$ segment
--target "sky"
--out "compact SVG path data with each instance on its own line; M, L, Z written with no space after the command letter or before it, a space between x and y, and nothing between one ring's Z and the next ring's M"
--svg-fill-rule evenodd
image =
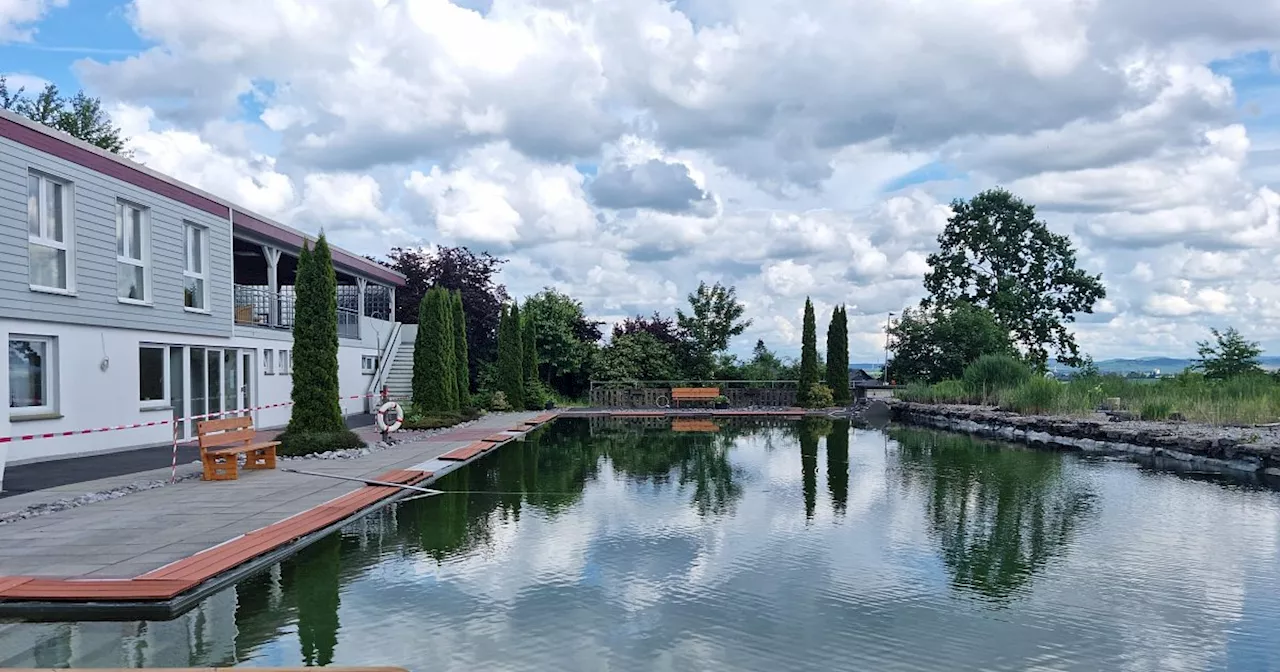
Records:
M590 315L610 323L635 313L674 312L701 280L734 285L753 324L732 346L746 354L758 338L786 355L798 353L804 298L813 297L822 334L833 305L848 305L852 362L882 357L886 316L920 301L923 274L954 200L1000 185L1032 204L1049 227L1072 238L1081 268L1101 274L1109 294L1074 329L1082 349L1094 357L1189 356L1213 328L1235 327L1273 353L1280 346L1280 0L673 0L223 0L201 3L172 0L0 0L0 73L32 90L48 82L101 97L141 163L360 253L382 255L395 246L463 245L508 259L500 279L519 298L550 285L581 300Z

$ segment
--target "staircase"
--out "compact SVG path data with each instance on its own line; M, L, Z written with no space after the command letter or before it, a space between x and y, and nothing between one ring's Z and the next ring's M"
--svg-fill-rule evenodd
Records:
M417 325L404 325L401 330L400 343L387 375L385 383L391 398L404 404L408 402L412 395L412 382L414 351L414 343L416 339Z

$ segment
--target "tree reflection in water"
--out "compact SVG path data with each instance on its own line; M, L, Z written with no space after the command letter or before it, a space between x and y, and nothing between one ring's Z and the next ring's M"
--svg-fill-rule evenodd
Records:
M1014 598L1049 561L1066 552L1076 531L1092 510L1093 493L1082 483L1064 475L1061 454L991 444L967 436L909 428L890 429L890 437L898 443L903 478L908 486L919 488L927 498L930 530L937 537L954 585L1003 604Z
M827 436L826 449L828 489L831 497L833 512L838 515L845 513L847 505L849 476L849 447L851 426L849 420L837 420L832 423L831 433Z
M341 535L333 534L319 540L282 565L282 581L285 591L292 594L297 608L297 627L302 659L307 666L324 666L332 663L338 635L339 623L338 613L342 556Z

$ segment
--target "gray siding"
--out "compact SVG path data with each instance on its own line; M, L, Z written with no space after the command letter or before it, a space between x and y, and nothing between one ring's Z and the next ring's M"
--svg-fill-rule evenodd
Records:
M231 228L228 220L102 174L0 137L0 317L197 335L230 337L232 332L232 285ZM73 182L75 297L30 291L29 286L26 187L29 168ZM117 199L121 198L150 208L152 306L125 305L117 300L117 283L115 230ZM206 226L209 233L209 314L192 313L183 309L184 220Z

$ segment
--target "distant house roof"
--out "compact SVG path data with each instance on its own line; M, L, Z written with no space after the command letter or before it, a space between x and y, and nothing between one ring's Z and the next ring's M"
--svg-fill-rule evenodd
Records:
M872 380L874 378L864 370L859 368L855 369L851 369L849 373L849 379L851 382Z

